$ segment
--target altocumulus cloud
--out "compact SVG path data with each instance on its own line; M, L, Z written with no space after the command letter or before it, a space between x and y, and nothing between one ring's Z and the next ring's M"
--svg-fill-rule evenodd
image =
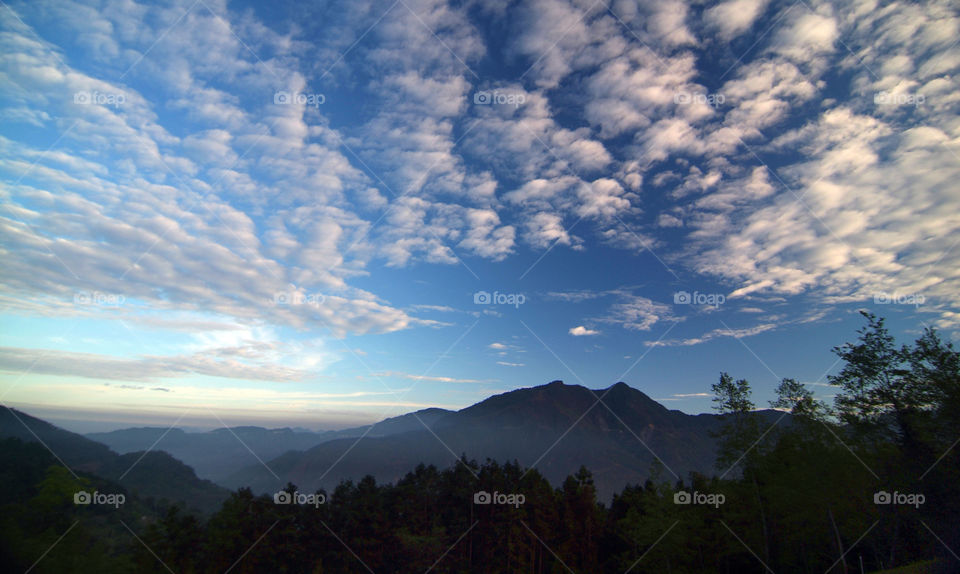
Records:
M599 335L600 331L587 328L581 325L569 329L568 334L575 336L588 336Z

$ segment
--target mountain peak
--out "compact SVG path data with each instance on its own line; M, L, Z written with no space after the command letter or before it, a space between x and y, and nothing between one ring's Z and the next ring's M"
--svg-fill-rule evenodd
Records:
M398 480L419 462L441 466L450 464L450 452L463 453L470 459L517 460L520 464L533 465L556 485L582 465L598 469L594 475L600 496L607 498L628 483L642 483L657 458L681 477L689 471L709 472L715 458L715 443L710 434L719 422L715 416L695 417L669 410L639 390L623 382L596 389L555 380L548 383L506 391L439 418L432 424L422 416L429 426L428 430L417 420L407 421L412 431L381 436L366 435L365 441L347 439L324 442L302 453L289 453L269 463L284 479L308 489L333 486L339 478L356 478L368 472L381 480ZM275 486L276 477L266 472L262 465L251 465L228 478L230 486L252 485L264 492ZM322 483L318 478L348 452L355 466L337 470Z

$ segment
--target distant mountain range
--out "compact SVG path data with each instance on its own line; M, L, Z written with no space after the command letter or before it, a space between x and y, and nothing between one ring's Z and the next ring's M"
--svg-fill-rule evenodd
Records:
M453 411L431 408L383 420L378 423L338 431L312 432L287 428L271 429L253 426L229 427L206 432L189 433L177 428L145 427L124 429L108 432L85 434L87 438L104 444L119 453L130 453L152 449L165 451L192 467L200 477L218 482L259 461L267 461L289 451L307 450L321 443L341 439L365 436L375 438L424 429L421 420L428 425Z
M199 479L191 468L167 453L157 450L146 453L135 452L119 455L105 445L47 423L18 410L0 406L0 438L15 438L25 442L41 444L64 464L77 473L88 473L108 480L135 492L143 498L165 499L175 503L181 503L191 510L209 513L218 509L229 494L226 489L209 481ZM0 459L6 454L0 451Z
M332 489L343 479L358 480L369 473L381 482L394 482L423 462L443 468L453 465L462 454L471 460L514 461L536 469L556 486L584 465L592 472L600 499L607 500L629 483L642 483L659 460L665 480L686 479L690 472L715 473L716 443L712 434L722 426L721 416L711 414L691 415L666 408L642 392L623 383L596 390L558 381L496 395L462 410L427 409L384 420L376 424L338 431L312 432L284 428L236 427L196 433L148 426L79 436L17 411L16 415L30 427L30 432L5 407L0 414L0 435L45 442L67 465L115 480L133 466L122 482L142 495L181 501L201 509L215 508L230 489L248 486L258 493L274 492L292 481L300 490ZM782 416L777 411L760 411L771 424ZM132 464L147 450L139 464ZM196 476L212 479L218 486Z
M690 415L666 408L643 393L621 382L606 389L593 390L556 381L549 384L507 392L456 412L430 412L437 417L431 422L417 413L426 425L415 420L414 430L379 436L340 438L324 442L304 452L289 452L262 464L251 465L219 482L231 488L248 486L259 492L272 492L290 481L306 492L322 487L331 489L344 478L358 479L369 473L381 481L396 481L420 463L447 467L462 454L477 460L517 461L523 466L534 467L556 486L583 465L592 471L600 498L607 500L629 483L645 481L656 459L664 465L663 478L686 478L691 471L713 474L717 447L711 433L720 428L720 416L708 414ZM771 423L782 415L775 411L760 411Z

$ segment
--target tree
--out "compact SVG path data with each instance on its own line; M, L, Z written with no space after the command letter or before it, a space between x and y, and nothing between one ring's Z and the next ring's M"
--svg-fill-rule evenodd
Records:
M879 437L892 431L907 449L915 449L917 445L913 414L927 403L929 394L905 366L910 352L906 347L898 349L884 324L884 319L868 312L861 312L869 324L858 330L859 340L855 343L848 343L832 349L845 363L839 374L829 376L829 380L842 389L835 401L842 420Z
M813 393L803 384L793 378L784 378L776 389L777 399L770 402L771 408L785 410L799 420L819 422L825 422L830 414L829 408L822 402L814 398Z
M956 351L950 342L944 343L935 329L927 327L911 348L904 351L906 361L910 367L909 375L910 387L915 390L927 413L932 413L933 417L922 417L926 421L932 421L930 439L944 446L951 444L956 438L956 432L960 427L960 352Z
M740 463L745 481L752 485L758 507L760 524L762 529L765 559L769 559L770 551L769 529L758 477L759 461L762 450L760 443L764 435L760 430L760 426L751 397L751 389L747 380L741 379L735 381L727 372L722 372L718 383L712 385L714 407L725 419L725 424L717 435L719 439L718 452L718 466L731 467Z
M557 552L573 571L596 572L599 568L597 552L600 535L601 518L596 498L596 491L591 473L582 465L576 475L568 476L560 490L561 516L561 542Z
M928 328L913 345L897 347L882 318L862 311L868 325L858 330L858 341L832 349L845 363L841 371L829 380L842 388L835 401L841 418L867 440L861 442L860 457L871 461L881 476L881 482L888 490L904 492L923 492L937 497L937 504L912 511L902 505L890 505L881 509L885 519L877 534L886 537L884 544L889 551L888 566L901 558L900 552L915 556L925 553L916 535L920 531L920 516L926 513L925 520L944 525L945 531L956 532L947 524L955 523L958 510L955 486L958 468L956 452L951 455L950 446L958 434L956 403L960 384L960 357L950 344L942 342L935 330ZM920 482L935 466L938 472ZM863 453L867 446L872 453Z
M148 572L165 572L167 568L184 573L201 572L203 564L197 559L200 555L203 544L203 530L195 516L183 513L180 508L172 505L162 519L150 525L143 537L146 545L140 555L139 569Z
M720 413L724 422L719 432L715 434L719 441L718 467L728 467L746 458L744 468L753 460L757 438L761 435L758 422L753 412L755 407L751 399L751 390L748 381L744 379L734 380L728 373L722 372L718 383L712 385L714 409Z

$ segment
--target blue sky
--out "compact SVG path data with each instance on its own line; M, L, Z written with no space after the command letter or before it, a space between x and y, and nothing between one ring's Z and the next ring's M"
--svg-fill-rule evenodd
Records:
M861 308L883 315L903 342L930 325L957 339L960 283L960 85L960 18L951 2L904 3L729 0L721 3L532 1L241 2L189 1L9 2L0 9L0 250L0 401L78 429L154 424L205 427L246 424L336 429L430 406L461 408L498 392L559 380L601 389L622 380L669 406L690 413L710 411L709 389L721 370L752 381L757 402L765 405L780 377L796 377L829 399L825 375L838 368L829 348L854 338Z

